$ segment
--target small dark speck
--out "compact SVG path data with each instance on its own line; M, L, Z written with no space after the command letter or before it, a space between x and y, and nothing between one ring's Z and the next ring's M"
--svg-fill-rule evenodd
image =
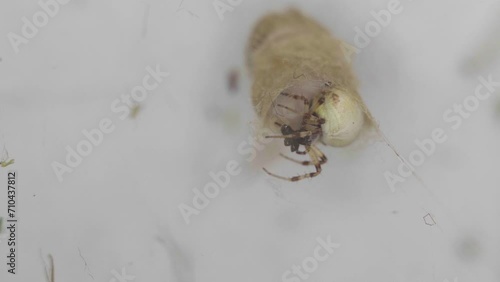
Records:
M235 68L235 69L230 70L228 74L228 86L229 90L233 93L237 92L239 87L239 81L240 75L238 69Z

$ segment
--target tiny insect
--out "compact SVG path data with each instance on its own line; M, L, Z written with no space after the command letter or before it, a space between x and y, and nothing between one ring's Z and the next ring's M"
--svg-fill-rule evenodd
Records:
M362 130L371 126L376 126L371 115L357 91L357 80L353 73L349 58L345 56L344 48L348 45L332 36L328 30L313 20L305 16L297 10L293 9L283 13L273 13L262 18L257 24L252 32L247 50L247 66L253 76L252 95L252 103L262 125L277 134L265 137L283 139L285 146L289 147L292 153L309 156L310 161L302 161L282 155L287 159L305 166L315 166L314 172L292 177L284 177L270 172L263 168L268 175L289 181L297 181L307 178L313 178L321 173L323 164L327 163L327 158L317 146L318 142L328 146L341 147L349 145L358 138Z
M13 164L15 160L14 159L10 159L9 161L9 156L8 152L4 146L2 154L0 158L0 166L4 168L8 166Z

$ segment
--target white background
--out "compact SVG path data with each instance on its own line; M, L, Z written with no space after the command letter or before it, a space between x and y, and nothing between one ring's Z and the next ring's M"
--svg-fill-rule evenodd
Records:
M40 8L36 1L21 0L0 2L0 140L16 163L1 170L0 216L6 217L6 177L8 168L18 171L18 275L7 274L5 231L0 244L0 281L45 281L43 257L51 253L55 259L56 281L112 281L112 271L124 269L138 281L281 281L282 273L312 254L318 238L330 237L342 246L312 274L308 281L454 281L500 281L499 180L498 170L500 123L498 92L485 102L455 131L441 117L446 110L474 93L478 75L500 77L500 68L494 51L488 63L472 68L466 63L488 44L494 45L500 7L496 1L401 1L403 9L356 58L353 64L360 80L360 92L388 138L405 158L416 148L413 140L429 138L433 129L442 127L449 138L417 170L428 189L411 176L392 193L382 173L397 170L398 160L383 142L362 149L321 147L329 159L320 177L295 183L272 180L261 171L262 165L290 177L307 170L276 157L278 142L260 152L257 159L248 163L236 148L252 135L249 125L255 118L249 99L251 81L243 65L246 41L256 19L269 12L282 10L293 4L329 28L338 37L353 45L354 27L362 28L373 18L370 12L386 9L388 1L283 1L245 0L220 20L211 1L72 0L15 54L6 34L10 32L21 33L22 17L31 18ZM171 74L142 104L137 119L121 119L109 109L112 101L141 83L147 66L157 66ZM67 146L75 147L84 137L80 131L95 128L104 117L112 119L116 129L60 183L50 165L55 161L64 163ZM210 180L209 173L223 170L230 159L238 161L243 171L187 225L177 207L183 202L192 206L193 188L202 189ZM235 94L227 90L227 74L234 67L241 71L240 89ZM427 226L422 217L431 213L438 225Z

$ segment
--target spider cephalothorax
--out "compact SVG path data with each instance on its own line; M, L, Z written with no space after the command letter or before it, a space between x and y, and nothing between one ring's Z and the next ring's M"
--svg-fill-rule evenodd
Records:
M302 154L306 154L306 152L304 151L299 151L300 144L301 145L305 146L309 146L312 144L313 138L311 135L307 135L309 136L301 137L289 137L284 139L284 145L288 147L289 145L292 153ZM288 136L296 134L300 132L300 130L298 131L292 129L289 125L284 124L282 125L281 126L281 132L284 136ZM281 124L277 123L275 124L279 125Z

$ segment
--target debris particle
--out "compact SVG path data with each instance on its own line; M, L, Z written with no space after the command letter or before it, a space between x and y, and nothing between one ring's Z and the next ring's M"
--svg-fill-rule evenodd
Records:
M9 160L8 162L2 161L0 162L0 166L4 167L4 168L8 166L13 164L15 160L13 159Z
M93 279L91 280L95 280L88 266L87 262L83 256L80 249L78 247L79 255L83 261L84 263L84 271Z
M141 108L140 104L134 104L130 109L130 114L129 114L132 119L136 119L137 116L141 109Z
M0 166L4 168L8 166L13 164L15 160L14 159L10 159L9 161L9 156L8 152L4 146L2 154L0 158Z
M423 217L425 224L431 226L436 225L436 223L433 217L429 213L427 214Z
M45 267L45 271L46 279L48 282L55 282L55 277L54 262L53 258L51 254L47 255L49 261L48 265L47 262L44 260Z
M239 79L240 75L238 69L234 68L235 69L231 69L228 75L228 89L233 93L237 92L239 88Z

